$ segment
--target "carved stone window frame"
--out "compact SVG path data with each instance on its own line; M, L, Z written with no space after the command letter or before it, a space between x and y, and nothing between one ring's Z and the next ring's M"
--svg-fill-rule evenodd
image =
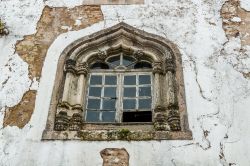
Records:
M92 141L127 140L187 140L192 139L192 134L189 129L185 99L185 94L182 67L181 55L175 44L162 37L139 30L125 23L122 22L114 26L77 40L71 44L64 50L59 59L57 70L46 127L43 133L42 140L55 140L59 139L66 140L87 140ZM154 85L154 93L153 123L121 123L117 124L103 123L90 124L85 122L83 117L85 109L87 83L87 79L89 72L89 65L96 61L102 61L113 54L110 54L115 51L122 51L130 53L134 58L138 59L142 58L148 60L153 65Z

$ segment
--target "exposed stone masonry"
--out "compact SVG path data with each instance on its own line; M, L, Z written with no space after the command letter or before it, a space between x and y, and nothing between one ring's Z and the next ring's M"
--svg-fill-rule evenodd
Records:
M53 8L46 6L43 11L40 19L37 24L37 32L31 35L25 36L23 40L19 41L16 45L16 51L23 60L29 64L29 75L30 79L37 78L38 81L41 76L42 67L45 59L48 48L59 35L66 32L70 30L79 30L98 22L104 19L103 17L100 6L82 6L84 5L71 8L61 7ZM27 91L24 96L20 103L16 106L7 109L4 120L4 126L9 125L13 126L17 126L21 128L25 126L29 121L34 110L35 102L36 91Z

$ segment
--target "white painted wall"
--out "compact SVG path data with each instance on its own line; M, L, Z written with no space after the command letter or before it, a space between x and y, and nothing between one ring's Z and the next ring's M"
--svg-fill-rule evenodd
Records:
M102 166L102 160L99 153L102 149L111 147L120 148L125 147L130 155L130 166L210 166L231 165L246 166L250 165L250 110L250 80L243 77L240 71L250 71L249 57L244 60L234 58L239 55L240 40L236 38L227 42L222 28L219 10L225 0L177 0L146 0L146 5L114 6L102 6L102 10L105 20L82 30L70 32L60 35L49 48L44 65L39 86L28 78L28 66L15 52L14 48L16 41L22 39L24 35L34 34L36 30L36 24L39 19L44 5L55 6L65 6L72 7L81 3L77 0L62 0L58 1L50 0L44 2L40 0L6 0L0 2L0 17L9 24L10 35L0 39L0 124L2 125L5 107L15 105L20 101L23 94L29 89L38 89L35 111L30 122L22 130L15 127L0 128L0 166ZM45 127L50 99L56 70L56 65L61 52L68 44L81 37L111 26L121 21L149 32L166 37L178 45L182 54L189 123L194 137L193 141L179 141L115 142L47 141L41 142L41 134ZM242 0L245 9L249 9L249 0ZM208 136L204 137L204 131L208 131ZM7 79L7 84L1 85ZM246 47L250 52L250 48Z

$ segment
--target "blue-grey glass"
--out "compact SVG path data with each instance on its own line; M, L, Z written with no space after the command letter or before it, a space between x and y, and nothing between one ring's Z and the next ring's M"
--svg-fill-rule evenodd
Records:
M134 87L125 87L124 90L124 97L136 97L136 88Z
M99 113L101 112L97 111L87 111L87 115L86 120L88 122L99 122Z
M151 96L151 87L139 87L139 96Z
M119 56L115 56L108 59L108 62L116 66L119 66L120 64L120 54Z
M100 99L88 99L88 104L87 108L90 109L100 109Z
M136 107L136 100L134 99L123 99L123 109L135 109Z
M134 58L128 56L124 56L123 58L123 62L122 62L124 66L128 66L129 65L135 61Z
M140 85L145 84L151 84L151 79L150 75L139 75L139 83Z
M113 110L112 112L108 111L103 111L102 114L102 121L105 122L115 122L115 113Z
M90 87L89 90L89 96L101 97L101 89L103 88L99 87Z
M105 87L104 90L104 97L108 97L115 98L116 96L116 87Z
M90 84L93 85L101 85L102 83L102 76L92 75L90 80Z
M151 109L151 99L139 99L139 109Z
M134 75L132 76L124 76L124 85L135 85L136 83L136 76Z
M117 83L117 77L115 76L105 76L105 85L116 85Z
M116 105L116 100L114 99L103 99L103 110L114 110Z

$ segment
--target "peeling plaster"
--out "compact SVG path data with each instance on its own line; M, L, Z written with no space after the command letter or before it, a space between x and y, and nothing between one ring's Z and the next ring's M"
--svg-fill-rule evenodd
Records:
M81 36L84 36L113 25L118 22L123 21L140 29L166 37L178 45L183 57L184 75L188 112L190 127L193 133L194 141L170 141L124 142L106 142L102 143L82 142L63 142L59 141L49 142L40 142L41 135L46 123L47 113L53 82L53 65L57 64L56 58L46 56L41 81L36 75L30 80L28 74L28 65L14 53L14 46L17 40L21 40L23 36L35 33L35 27L43 8L43 2L38 1L38 8L34 8L35 4L27 0L22 2L16 1L1 1L5 9L0 13L10 30L10 36L0 39L0 46L5 51L0 56L0 65L1 73L0 78L1 86L0 93L5 94L0 96L13 96L2 100L2 108L0 112L2 118L6 105L13 106L17 104L27 90L32 89L38 89L36 108L28 124L22 129L8 126L0 131L0 150L5 153L0 153L0 165L87 165L95 166L103 164L99 152L104 148L126 148L130 156L130 165L134 166L141 165L185 165L190 166L199 165L249 165L250 145L249 140L250 132L246 126L250 126L249 119L250 97L249 65L248 61L250 52L248 40L249 36L248 19L249 10L248 1L238 1L236 7L239 12L229 17L220 15L220 10L223 4L233 1L215 0L208 1L184 0L177 1L153 0L146 0L146 5L116 6L102 6L104 21L93 25L79 31L67 32L58 36L50 47L47 54L54 55L60 55L60 50L56 49ZM64 1L63 5L55 2L52 6L64 6L73 7L82 3L78 1ZM11 71L5 65L14 60L19 67ZM225 25L232 26L229 32L225 29ZM36 16L28 16L31 9ZM25 82L24 86L20 86L15 79L19 82ZM26 74L18 76L22 71ZM78 18L71 22L75 24ZM9 90L14 89L16 94ZM16 22L7 20L14 20L18 18ZM13 8L7 6L15 6Z

